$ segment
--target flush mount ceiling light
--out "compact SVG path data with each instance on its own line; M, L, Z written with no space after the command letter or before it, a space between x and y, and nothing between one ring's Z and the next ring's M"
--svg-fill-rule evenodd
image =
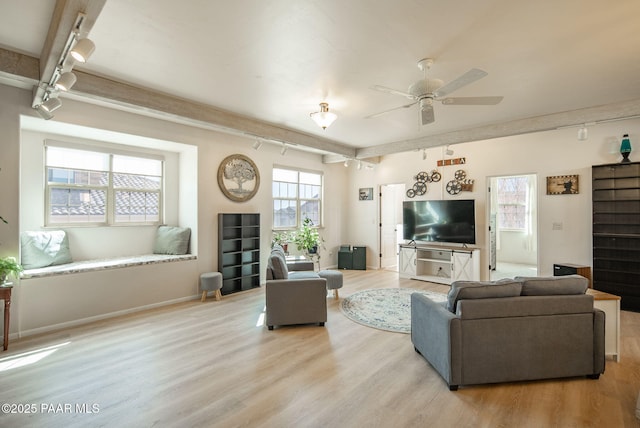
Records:
M77 41L74 47L71 49L70 54L75 60L81 63L85 63L94 51L95 49L95 45L89 38L85 38Z
M318 126L319 126L323 129L325 129L331 125L337 118L337 115L329 111L328 107L328 103L323 102L319 104L320 108L320 111L311 113L310 116Z
M77 78L74 73L70 72L65 72L61 74L59 78L54 85L56 89L64 91L69 91L76 82Z

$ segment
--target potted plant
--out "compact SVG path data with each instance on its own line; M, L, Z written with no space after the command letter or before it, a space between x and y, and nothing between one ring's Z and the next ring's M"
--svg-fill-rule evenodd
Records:
M18 263L14 257L5 257L0 259L0 285L5 283L8 276L12 275L16 277L23 271L23 267Z
M288 244L291 240L291 237L288 231L281 231L279 232L275 232L273 236L272 245L272 247L276 244L281 246L285 252L286 254L288 250Z
M302 251L306 254L317 254L319 246L323 241L319 234L317 228L313 227L313 222L310 218L306 217L303 222L302 227L295 233L294 240L298 250Z

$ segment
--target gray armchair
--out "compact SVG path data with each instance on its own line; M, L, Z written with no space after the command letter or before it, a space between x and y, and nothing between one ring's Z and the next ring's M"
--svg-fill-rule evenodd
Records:
M287 266L284 253L280 246L275 246L270 255L267 270L265 295L266 299L266 316L265 323L270 331L276 326L316 323L323 327L327 319L326 288L326 280L313 271L313 263L306 266L302 263L297 263Z

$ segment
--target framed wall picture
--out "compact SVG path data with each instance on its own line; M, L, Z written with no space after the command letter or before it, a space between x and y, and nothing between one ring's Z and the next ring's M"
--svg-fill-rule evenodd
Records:
M217 178L220 189L227 198L233 201L240 202L248 201L257 193L260 182L260 178L258 169L254 162L246 156L241 154L235 154L227 157L222 161L218 169L218 174Z
M359 191L359 200L373 200L373 188L371 187L369 188L360 188Z
M575 194L579 193L579 175L563 175L561 176L551 176L547 177L547 195Z

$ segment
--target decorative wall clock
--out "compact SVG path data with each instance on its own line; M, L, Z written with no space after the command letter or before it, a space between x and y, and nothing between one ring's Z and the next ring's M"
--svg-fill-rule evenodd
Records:
M227 157L222 161L218 169L218 175L217 177L219 186L224 195L230 200L238 202L244 202L249 200L257 193L260 182L260 178L258 169L254 162L246 156L241 154L235 154Z

